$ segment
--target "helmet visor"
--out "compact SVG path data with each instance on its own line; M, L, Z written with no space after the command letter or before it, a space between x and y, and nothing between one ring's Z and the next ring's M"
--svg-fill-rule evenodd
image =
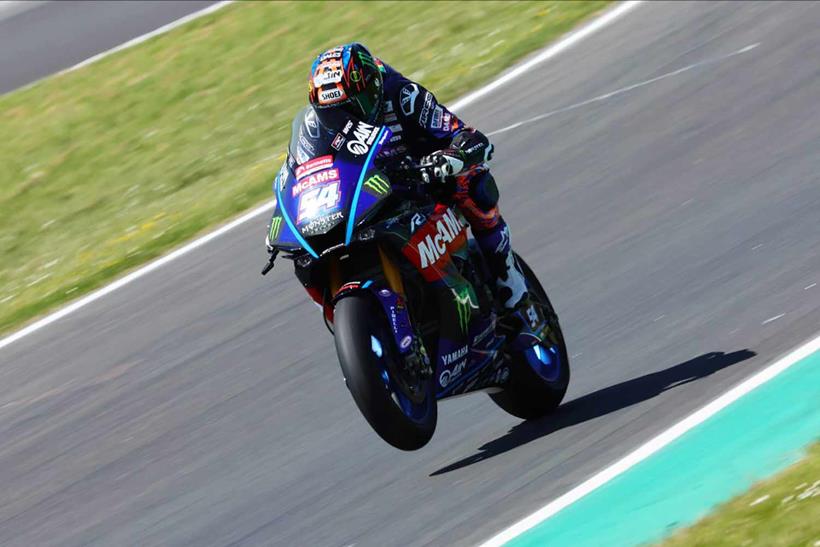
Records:
M371 80L363 91L356 94L352 99L350 104L345 106L352 107L354 111L351 112L370 124L380 125L380 121L383 102L383 95L380 83L377 78L371 78Z

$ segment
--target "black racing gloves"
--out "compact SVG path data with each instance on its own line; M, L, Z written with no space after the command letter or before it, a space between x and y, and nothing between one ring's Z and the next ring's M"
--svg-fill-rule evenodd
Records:
M420 165L426 168L427 177L443 183L447 177L456 175L468 168L489 161L495 149L483 133L473 129L465 129L457 134L448 148L437 151L421 159Z
M463 169L465 165L461 151L453 149L443 149L435 152L427 156L421 158L420 164L425 170L424 174L435 181L442 182L448 177L460 173ZM431 180L425 180L425 182L431 182Z

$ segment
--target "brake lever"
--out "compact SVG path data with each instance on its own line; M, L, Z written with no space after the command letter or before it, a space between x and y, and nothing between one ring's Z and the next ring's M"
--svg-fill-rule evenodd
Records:
M275 264L276 258L279 252L279 249L274 249L270 252L270 256L268 262L261 271L261 275L264 276L272 270Z

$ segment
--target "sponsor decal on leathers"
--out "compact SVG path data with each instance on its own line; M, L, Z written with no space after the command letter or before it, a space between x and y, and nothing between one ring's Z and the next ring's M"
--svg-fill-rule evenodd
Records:
M319 138L319 127L317 117L315 111L312 109L310 109L305 116L305 126L306 126L308 135L312 138L315 139Z
M434 129L442 129L442 124L443 108L440 106L436 106L433 110L432 118L431 123L431 127Z
M421 126L426 128L427 126L431 108L433 104L433 95L428 90L425 94L424 106L421 111L419 118L419 122Z
M400 92L400 100L402 112L408 116L414 113L416 99L419 93L419 89L417 84L411 83L403 87Z
M444 112L442 116L441 129L442 129L446 131L452 131L451 122L451 114L447 112Z

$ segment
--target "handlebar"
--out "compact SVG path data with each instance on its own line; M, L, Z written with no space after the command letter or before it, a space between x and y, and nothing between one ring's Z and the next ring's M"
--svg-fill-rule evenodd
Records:
M405 158L393 165L387 169L388 175L397 182L400 182L412 187L420 186L424 187L430 184L433 179L431 173L430 168L423 166L409 157Z

